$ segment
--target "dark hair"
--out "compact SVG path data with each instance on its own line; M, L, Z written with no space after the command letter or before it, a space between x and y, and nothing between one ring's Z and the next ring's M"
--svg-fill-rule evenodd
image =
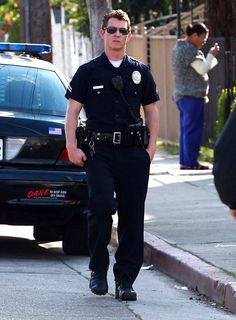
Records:
M103 17L102 24L101 28L103 29L107 27L108 22L110 18L116 18L116 19L125 21L129 24L128 25L129 30L131 25L130 19L127 13L120 9L116 10L113 10L108 13Z
M209 31L205 24L201 23L195 23L194 25L190 24L187 26L186 31L187 36L191 36L193 33L197 33L197 35L202 35L200 34L208 33Z

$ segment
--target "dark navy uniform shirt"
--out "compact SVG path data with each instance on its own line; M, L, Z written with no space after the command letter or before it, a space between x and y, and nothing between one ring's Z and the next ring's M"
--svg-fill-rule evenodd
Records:
M69 87L66 93L66 98L71 98L83 104L87 118L87 128L91 130L106 132L111 132L135 121L131 117L127 106L130 105L136 118L140 118L140 106L150 104L159 100L159 96L156 89L156 85L150 72L148 67L144 64L126 55L124 57L120 67L117 68L112 65L104 52L100 56L81 66L79 68L72 79ZM114 88L111 79L117 76L121 76L123 81L123 98L118 90Z

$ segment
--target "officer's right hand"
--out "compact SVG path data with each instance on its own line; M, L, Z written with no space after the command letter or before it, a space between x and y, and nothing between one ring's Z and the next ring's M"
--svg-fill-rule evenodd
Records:
M88 159L87 158L84 152L80 149L76 147L67 147L68 154L69 160L74 164L82 167L84 166L84 162Z

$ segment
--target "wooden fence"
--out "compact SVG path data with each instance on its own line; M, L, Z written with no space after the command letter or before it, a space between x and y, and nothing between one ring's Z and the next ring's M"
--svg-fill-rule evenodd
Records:
M145 63L149 60L150 64L150 68L158 87L159 93L161 98L160 105L159 137L165 140L169 140L173 142L177 142L179 133L178 118L178 112L174 102L172 101L173 85L173 78L171 62L171 55L173 47L176 42L176 36L147 36L147 34L139 35L133 35L133 39L129 43L127 49L128 54ZM147 54L148 50L150 53L150 58Z

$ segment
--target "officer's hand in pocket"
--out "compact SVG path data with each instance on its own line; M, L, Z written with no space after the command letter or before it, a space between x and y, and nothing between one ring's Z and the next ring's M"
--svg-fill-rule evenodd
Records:
M152 161L154 157L156 151L156 147L154 146L155 147L149 146L148 146L146 150L148 152L150 159L150 161Z

